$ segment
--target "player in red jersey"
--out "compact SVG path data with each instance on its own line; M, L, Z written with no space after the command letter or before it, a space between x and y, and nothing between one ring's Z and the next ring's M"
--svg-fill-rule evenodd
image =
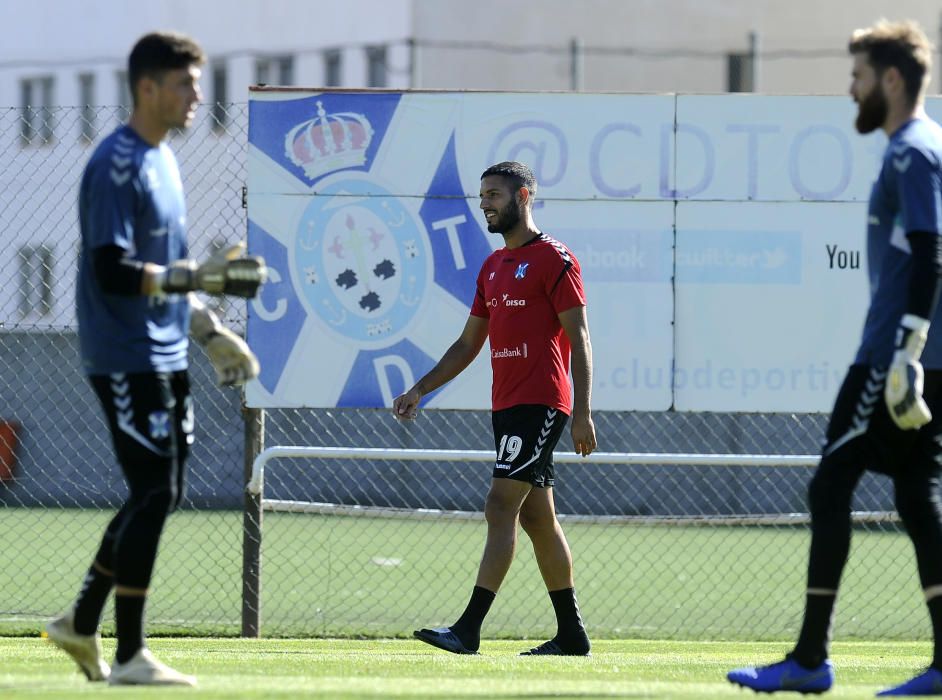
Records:
M517 162L502 162L487 169L481 177L480 202L490 232L502 234L506 246L492 253L482 265L469 318L461 334L431 371L394 401L393 412L399 419L414 419L422 397L454 378L471 363L489 338L493 373L492 416L497 457L485 508L487 538L475 586L466 610L452 627L416 630L416 638L453 653L477 654L482 623L511 564L516 547L517 519L532 541L536 558L556 614L559 630L554 638L522 654L527 655L588 655L590 646L575 596L570 548L555 514L552 452L571 413L571 431L575 452L587 457L597 446L590 406L591 346L586 317L586 303L579 263L566 246L541 232L532 219L532 207L538 184L528 166ZM573 381L570 387L570 355Z

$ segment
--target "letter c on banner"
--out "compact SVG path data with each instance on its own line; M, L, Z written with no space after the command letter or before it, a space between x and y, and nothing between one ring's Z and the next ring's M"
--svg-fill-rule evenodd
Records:
M624 189L619 189L610 185L604 180L601 170L601 152L607 138L612 132L621 131L631 133L638 137L642 136L641 130L635 125L624 123L615 123L607 125L600 130L593 139L590 150L590 171L593 182L598 190L607 196L619 198L635 196L641 189L641 185L637 184Z
M267 322L272 322L278 320L284 316L287 311L287 300L283 297L278 299L275 305L274 310L270 310L263 305L261 301L261 295L257 295L252 301L252 308L261 320ZM282 281L282 277L276 268L272 267L268 267L268 274L270 282L277 284Z

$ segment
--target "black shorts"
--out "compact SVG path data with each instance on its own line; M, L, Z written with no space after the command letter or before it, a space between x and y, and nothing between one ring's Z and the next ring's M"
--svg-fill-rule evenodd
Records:
M183 496L184 463L193 440L194 415L187 371L170 373L135 373L90 376L90 381L103 407L111 432L116 455L132 494L156 488L169 488L174 496L174 507Z
M883 368L855 364L850 367L838 394L828 427L822 455L827 458L842 450L852 450L855 463L865 469L893 476L902 469L938 472L942 463L942 370L926 370L923 396L933 416L931 422L917 430L901 430L891 419L884 397L884 389L887 371Z
M492 420L497 457L493 473L493 478L507 478L526 482L538 487L550 487L554 485L553 452L569 417L561 410L538 404L524 404L493 412Z

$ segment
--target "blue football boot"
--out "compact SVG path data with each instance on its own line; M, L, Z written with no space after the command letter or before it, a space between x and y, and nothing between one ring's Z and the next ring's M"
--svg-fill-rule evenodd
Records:
M886 689L878 693L877 696L942 696L942 672L934 668L930 667L924 673L920 674L900 685Z
M823 693L832 687L834 680L834 670L830 661L826 660L816 668L808 669L789 657L782 661L767 666L739 668L728 673L727 677L730 682L760 692L796 691L802 693Z

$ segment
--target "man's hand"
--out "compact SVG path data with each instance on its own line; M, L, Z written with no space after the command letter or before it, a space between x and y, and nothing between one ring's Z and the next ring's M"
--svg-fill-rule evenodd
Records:
M260 368L257 358L244 340L228 328L220 327L215 329L205 342L204 347L215 370L219 386L238 386L258 376Z
M412 420L416 418L418 410L418 405L423 395L415 386L413 388L395 398L393 405L393 412L396 418L400 420Z
M932 414L922 396L924 375L922 366L919 360L928 335L929 321L907 313L902 319L897 332L897 347L888 371L884 395L890 417L901 430L917 429L930 422Z
M572 417L571 432L572 440L576 453L584 457L589 455L596 449L597 444L594 424L589 414L582 414L574 412Z
M247 298L255 297L259 287L267 279L267 270L264 259L258 256L245 256L245 247L242 242L218 251L201 264L189 259L175 261L167 268L161 280L160 289L166 293L182 293L199 290L216 295L226 294Z

